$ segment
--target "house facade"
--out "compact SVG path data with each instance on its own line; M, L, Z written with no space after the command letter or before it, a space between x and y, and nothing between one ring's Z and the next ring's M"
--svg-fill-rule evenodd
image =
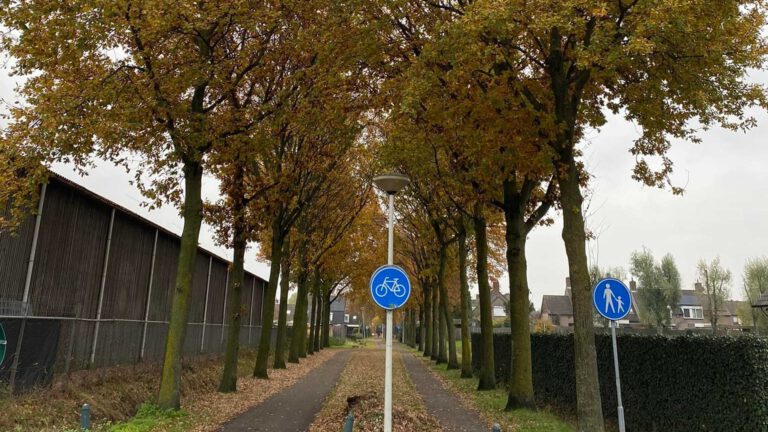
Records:
M358 309L352 307L343 295L342 295L330 304L330 312L329 322L334 336L338 337L345 336L349 336L359 331L362 321L362 315Z
M710 304L709 299L701 283L695 282L693 290L682 290L679 304L672 314L672 326L677 329L683 330L711 328L710 311ZM734 330L739 330L743 328L741 320L738 316L738 308L746 302L731 300L726 300L717 310L718 321L717 324L719 328Z
M492 315L493 319L504 319L507 315L507 306L509 299L508 294L501 293L499 280L491 276L490 280L491 284L491 291L490 295L491 299ZM471 311L472 319L477 325L480 320L479 297L479 292L471 302Z

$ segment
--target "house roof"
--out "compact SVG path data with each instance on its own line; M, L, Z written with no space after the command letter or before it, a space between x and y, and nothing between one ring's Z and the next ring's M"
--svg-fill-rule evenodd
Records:
M693 290L681 290L681 297L678 306L703 306L701 294Z
M757 308L768 308L768 292L761 294L752 305L752 307Z
M330 304L330 312L342 312L346 311L346 304L345 300L343 296L339 296L337 299Z
M546 311L551 315L573 315L573 311L571 299L569 296L561 295L544 295L543 297L541 310L542 312Z
M729 300L728 300L724 302L724 304L725 308L731 316L736 316L738 313L738 307L746 302L741 301Z

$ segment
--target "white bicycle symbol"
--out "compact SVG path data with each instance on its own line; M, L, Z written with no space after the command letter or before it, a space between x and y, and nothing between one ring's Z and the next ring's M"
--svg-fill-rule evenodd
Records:
M381 284L375 287L375 293L377 297L382 297L386 295L388 291L391 291L396 297L400 298L405 296L406 292L404 285L398 283L399 278L395 278L391 280L387 277L385 277Z

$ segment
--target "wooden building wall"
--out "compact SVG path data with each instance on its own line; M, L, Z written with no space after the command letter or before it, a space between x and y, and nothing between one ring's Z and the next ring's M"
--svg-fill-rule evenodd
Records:
M60 371L162 359L176 273L180 238L152 224L146 220L63 179L54 176L46 188L27 302L32 316L61 322L56 368ZM197 256L190 301L189 321L184 346L186 355L221 352L224 346L225 294L230 262L199 248ZM10 308L2 306L22 302L33 240L35 216L24 220L15 234L0 233L0 317L10 318ZM246 272L242 297L244 316L240 343L254 345L258 342L262 295L266 281Z

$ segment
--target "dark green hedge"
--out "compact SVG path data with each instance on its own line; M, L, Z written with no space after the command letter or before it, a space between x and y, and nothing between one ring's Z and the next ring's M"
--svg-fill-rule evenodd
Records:
M768 341L752 337L681 336L677 337L622 335L618 339L622 394L627 430L640 432L737 431L751 432L768 431ZM538 403L571 412L576 409L572 335L538 335L532 335L533 376L535 395ZM615 419L617 415L615 380L610 336L598 335L596 339L600 384L604 416ZM494 334L494 343L497 380L502 383L508 374L511 356L511 338L509 334ZM472 334L473 365L477 370L481 341L479 334Z

